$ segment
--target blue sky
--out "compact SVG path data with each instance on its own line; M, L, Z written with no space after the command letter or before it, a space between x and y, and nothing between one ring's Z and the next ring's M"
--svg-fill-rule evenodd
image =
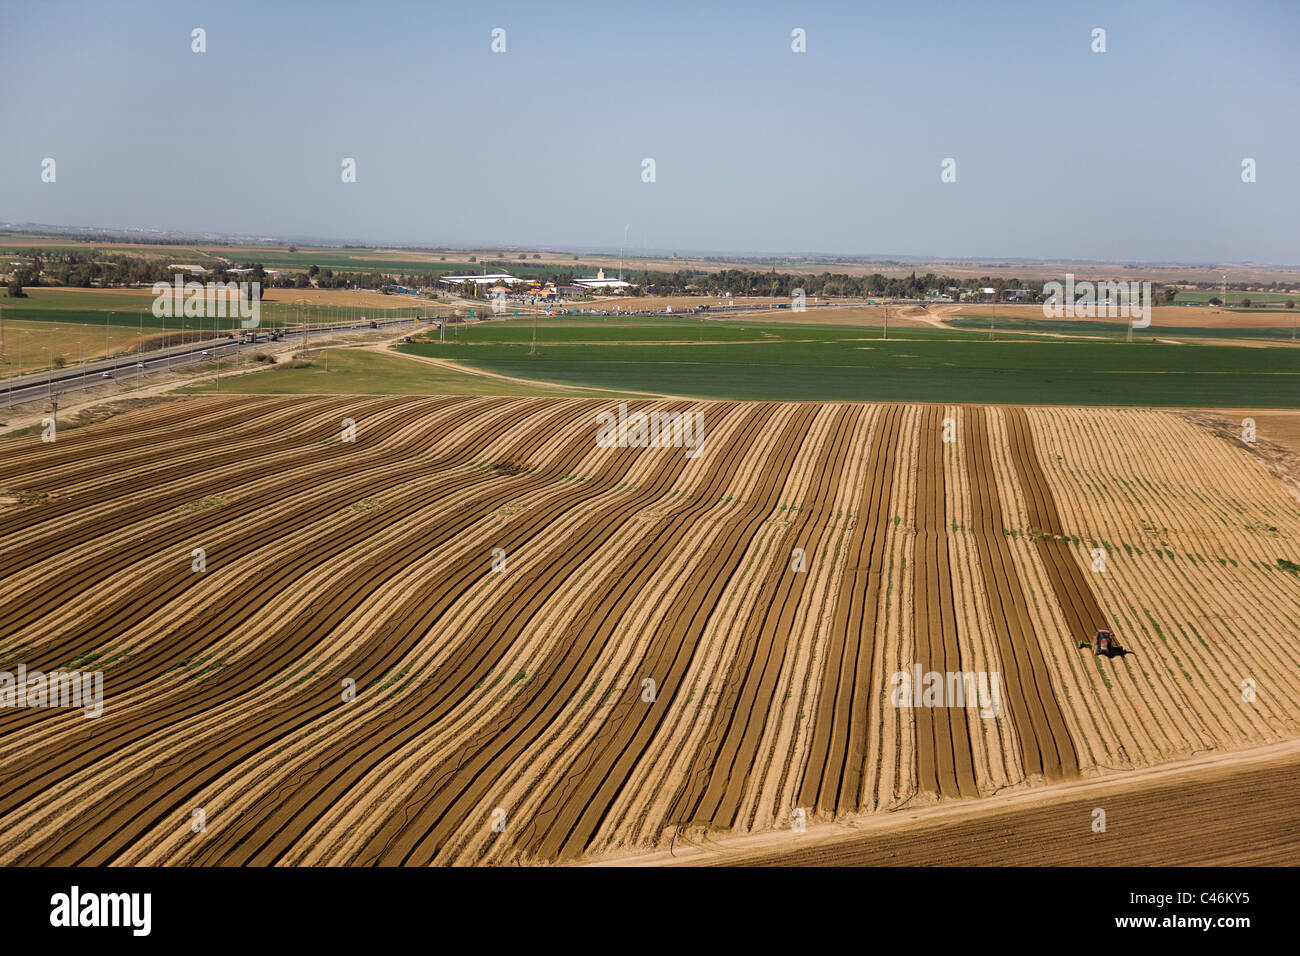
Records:
M617 248L628 226L629 248L678 251L783 252L1300 264L1300 2L1222 2L564 3L11 3L0 31L0 221L440 244L485 244L545 248ZM357 183L340 182L342 158L356 158ZM206 29L207 53L190 52L193 27ZM957 182L940 182L941 160L956 159ZM57 182L40 182L44 157L57 160ZM1106 29L1107 53L1090 51L1093 28ZM506 29L506 53L490 52L494 27ZM791 52L793 28L806 30L807 53ZM1245 156L1257 161L1257 182L1240 181ZM640 181L644 157L656 160L656 182Z

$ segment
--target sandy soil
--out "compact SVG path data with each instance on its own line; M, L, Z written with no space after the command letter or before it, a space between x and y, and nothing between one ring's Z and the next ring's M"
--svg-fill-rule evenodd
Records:
M309 305L360 306L384 309L436 308L439 304L433 300L404 295L386 295L379 293L354 290L273 288L268 286L263 288L263 303L294 304L301 302ZM93 294L97 297L107 295L121 296L125 298L151 296L150 288L96 288L83 290L71 288L59 288L60 292Z
M1206 865L1260 862L1293 863L1300 852L1300 804L1293 799L1295 775L1300 772L1300 739L1248 751L1214 754L1098 780L1074 781L1029 791L1003 794L975 803L951 804L810 827L800 835L785 830L739 837L714 836L698 846L679 841L671 851L602 860L598 865L674 866L713 865L1077 865L1113 832L1103 865ZM1119 824L1162 822L1156 833L1174 846L1124 831ZM1100 806L1110 815L1107 834L1091 833L1091 809ZM1225 791L1224 799L1198 800Z
M1135 331L1135 335L1157 335L1163 327L1200 328L1292 328L1300 315L1300 310L1293 310L1289 313L1269 312L1233 312L1210 307L1153 305L1150 328ZM989 316L1034 320L1044 318L1041 304L1029 305L961 303L939 306L943 314ZM1127 328L1128 320L1124 318L1107 318L1102 316L1093 319L1065 317L1051 321L1103 321L1112 323L1119 329Z
M1253 409L1202 409L1197 411L1222 419L1239 437L1242 427L1241 423L1244 418L1253 418L1256 424L1256 434L1257 438L1278 444L1300 456L1300 410Z
M1295 498L1300 502L1300 410L1203 409L1186 411L1179 414L1221 438L1232 447L1257 458L1287 487ZM1248 444L1241 439L1244 433L1243 421L1248 418L1254 419L1256 430L1256 441Z
M1145 765L1208 749L1223 759L1297 736L1291 621L1297 612L1293 578L1258 564L1298 527L1264 469L1167 412L964 408L952 458L941 444L938 406L628 400L634 408L699 411L707 420L703 455L594 445L594 415L618 400L203 395L142 409L44 444L34 436L0 442L0 572L13 599L0 608L0 667L104 658L112 704L99 721L33 707L0 711L0 762L16 768L0 801L0 864L543 863L731 839L757 827L786 842L792 805L819 819L884 834L929 806L977 816L1042 788L1137 778ZM983 635L978 658L1005 674L1007 735L949 715L884 713L889 672L911 657L938 670L968 669L971 635ZM1085 862L1101 851L1075 790L1064 814L1055 803L1025 823L1030 862ZM1187 800L1161 791L1158 813L1117 802L1116 836L1137 816L1148 861L1184 835ZM1116 627L1132 656L1103 660L1076 646L1082 611L1101 597L1107 610L1139 603ZM1129 744L1126 760L1076 760L1083 737L1122 732L1053 711L1113 714ZM1216 816L1201 830L1201 853L1225 860L1286 846L1224 829ZM1093 582L1076 551L1090 534L1143 547L1134 565L1117 548L1106 584ZM982 821L974 841L943 850L945 861L989 862L988 840L1007 842L1005 823ZM934 861L936 834L888 835L895 861ZM1241 672L1260 679L1255 707L1224 704ZM194 841L176 808L208 808L209 833ZM493 547L510 555L510 574L488 571ZM195 541L208 552L202 576L189 565ZM789 566L793 546L809 548L804 573ZM498 836L487 824L499 807L512 822ZM343 420L358 424L355 444L339 440ZM354 703L338 699L346 678L362 693ZM1258 803L1277 822L1272 785ZM1058 601L1059 614L1034 612L1034 601ZM978 588L988 605L964 607Z
M445 312L449 306L436 300L407 295L385 295L381 293L352 290L310 289L288 289L268 288L263 290L263 301L269 303L293 304L303 302L308 305L362 307L381 309L422 310L424 314L440 309Z

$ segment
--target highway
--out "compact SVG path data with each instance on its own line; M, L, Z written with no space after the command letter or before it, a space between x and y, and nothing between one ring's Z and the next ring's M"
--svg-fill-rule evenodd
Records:
M151 371L211 362L245 350L259 350L267 345L267 336L273 331L279 333L281 341L292 345L303 338L301 330L261 328L257 330L260 341L244 344L235 339L214 339L140 353L120 355L63 368L7 378L0 381L6 406L89 388L113 379L125 384L133 375L141 379ZM495 314L488 309L472 320L463 315L423 316L419 328L432 328L434 320L455 323L512 318L535 314L544 314L544 308L524 307L512 302L508 311ZM672 313L674 317L707 318L713 315L770 311L754 304L714 305L706 312L690 310ZM308 342L322 335L368 330L371 324L368 320L356 323L315 326L308 327ZM578 318L603 314L622 317L665 315L663 311L631 310L623 311L584 309ZM382 329L413 325L411 318L376 320L376 327ZM826 303L808 304L808 309L833 307ZM566 302L565 309L572 310L576 304Z
M269 333L275 330L281 337L281 342L292 345L303 340L303 332L283 329L258 329L259 342L242 343L235 339L211 339L200 342L81 363L75 366L8 378L0 382L6 406L104 384L108 378L125 383L133 376L141 377L153 370L191 366L197 363L212 362L245 350L257 351L266 348ZM370 321L351 324L308 327L308 343L321 335L350 331L369 330ZM413 325L412 319L377 320L376 324L379 329Z

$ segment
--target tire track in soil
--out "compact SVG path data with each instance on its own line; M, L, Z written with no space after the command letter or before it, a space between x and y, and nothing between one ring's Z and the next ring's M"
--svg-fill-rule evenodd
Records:
M219 476L225 487L239 487L243 499L210 511L203 526L196 528L192 512L177 513L171 521L151 527L132 542L69 560L60 570L58 581L40 580L15 593L14 603L0 619L0 636L12 635L40 615L42 607L72 601L77 594L146 558L201 534L207 535L265 509L268 501L279 501L307 490L320 494L328 483L349 478L341 486L328 489L330 495L346 496L354 489L380 494L401 480L375 486L376 475L394 468L393 451L374 447L404 432L413 422L442 409L415 407L363 429L355 446L341 451L337 445L318 448L301 457L290 451L288 460L272 463L263 459ZM164 487L159 492L120 508L82 508L91 513L83 522L70 524L51 533L46 542L15 547L13 564L26 568L70 550L69 545L125 533L130 523L163 517L185 502L174 488ZM259 515L267 523L274 523L279 535L287 537L336 508L338 499L321 494L322 499L289 515ZM467 407L454 412L450 419L435 425L439 439L483 410ZM404 474L449 468L460 462L453 451L404 470ZM242 536L235 548L222 553L233 558L249 551ZM132 593L150 590L139 582ZM370 414L382 414L390 409L383 406ZM358 417L359 429L368 422Z
M91 489L78 491L72 496L0 517L0 535L7 536L38 523L65 517L69 513L139 491L141 475L127 472L132 469L142 469L158 461L168 462L161 467L147 472L150 482L157 484L202 474L212 468L247 459L249 453L267 445L264 438L236 439L236 443L211 452L205 457L188 457L177 459L177 455L195 448L204 448L212 444L212 436L173 438L164 442L166 447L154 454L132 455L124 462L112 461L96 463L73 480L58 479L62 488L69 488L80 482L112 474L115 480L97 484ZM261 427L302 428L308 430L303 440L313 440L337 433L338 428L320 423L325 432L317 432L316 420L325 414L357 404L357 399L344 397L316 405L296 405L270 412L262 417ZM250 423L237 416L231 426L236 436L247 433ZM10 486L19 490L36 490L20 484ZM384 401L371 399L363 404L378 404Z
M432 860L487 789L505 767L547 731L586 678L642 590L640 582L654 575L671 557L671 553L697 520L713 508L734 477L734 472L764 428L771 406L752 406L741 426L741 439L730 443L721 459L692 494L663 513L652 538L643 543L640 553L630 553L605 575L617 588L592 594L566 630L582 639L555 645L539 665L537 673L546 675L543 681L530 683L499 719L499 725L521 728L503 745L492 751L480 740L467 742L432 774L406 804L420 809L390 819L371 842L379 856L364 858L385 865ZM460 808L461 814L448 813L453 804ZM450 776L450 782L439 792L436 788Z
M992 466L991 449L984 407L968 407L963 416L963 444L971 494L972 520L983 577L988 593L993 626L1006 679L1000 681L1021 749L1022 764L1028 776L1042 775L1051 781L1078 774L1078 759L1053 689L1045 660L1033 629L1033 620L1010 550Z
M1036 455L1030 424L1024 408L1003 408L1017 475L1025 497L1036 545L1065 618L1069 625L1075 648L1083 640L1091 642L1096 630L1107 627L1107 619L1091 587L1063 538L1065 534L1050 487Z
M106 457L139 455L158 446L179 440L170 430L176 425L221 429L247 423L249 419L277 413L311 403L307 397L280 397L253 400L216 402L203 398L202 411L187 406L180 411L171 406L133 413L111 421L65 432L53 445L25 441L29 436L6 439L0 445L0 482L15 475L69 482L86 473L87 466L100 464ZM39 456L40 466L33 468L33 455ZM125 448L119 441L122 437L131 439ZM73 469L70 475L63 474L64 467Z
M813 808L814 813L856 812L861 804L862 766L869 729L866 725L871 694L877 689L872 666L884 568L884 552L898 441L905 406L895 404L884 407L873 436L867 472L837 599L832 628L817 699L817 707L799 795L799 806Z
M391 819L373 841L380 865L423 865L431 861L508 765L546 732L588 675L641 589L639 583L667 560L670 552L699 518L718 505L718 498L734 478L734 469L750 450L751 439L728 443L722 462L691 498L676 505L658 521L655 536L638 554L629 554L605 578L618 583L617 591L593 594L567 630L581 638L572 642L557 642L538 670L546 679L531 683L504 716L514 735L508 738L471 741L432 775L407 805L419 805L417 812L405 812L403 820ZM794 439L814 411L810 408L784 429L778 443L782 455L791 455ZM743 427L757 436L773 406L765 404L750 408L751 418ZM640 684L634 684L627 693L639 700ZM450 783L435 790L438 783L450 774ZM530 834L537 831L535 818Z
M476 628L476 640L463 639L460 651L475 650L472 657L464 653L441 666L430 697L412 706L382 713L348 728L348 742L317 763L310 787L282 788L272 807L258 809L257 815L246 815L218 841L209 844L199 862L219 861L223 865L263 865L279 860L337 800L375 767L442 723L497 666L528 625L579 568L605 543L614 528L648 505L663 498L681 476L689 459L671 453L648 483L599 506L551 547L539 565L547 569L542 576L514 581ZM444 575L444 593L435 605L394 615L400 620L423 617L433 624L482 576L478 560ZM475 735L494 741L506 735L514 721L498 715L492 728ZM269 826L257 830L257 818L275 809ZM718 405L714 413L719 422L736 406ZM261 843L246 835L228 850L224 845L252 829ZM434 791L444 778L431 776L427 788ZM728 472L724 461L714 468L718 477ZM584 489L583 497L592 498L603 489ZM760 416L750 412L749 422L756 425ZM405 810L400 817L405 822L414 818ZM625 454L619 458L630 462L636 454ZM378 836L369 845L380 844Z
M230 523L224 509L204 515L205 523L194 527L191 515L181 515L176 538L156 528L135 546L121 550L128 555L140 553L150 556L182 539L194 540L201 535L209 551L209 575L266 546L300 531L338 511L340 499L322 493L341 494L338 488L322 487L319 480L311 485L311 502L288 517L265 510L268 497L260 488L238 507L229 510L256 514L251 526L237 524L228 532L229 542L221 537L220 530ZM24 650L25 657L38 652L52 660L72 659L95 648L98 641L116 638L198 583L172 569L160 569L114 593L110 600L96 604L93 623ZM482 438L503 425L494 419L484 423L436 459L378 466L393 473L390 480L376 486L373 474L352 475L351 454L329 464L329 474L343 477L344 489L381 494L424 473L433 478L455 469ZM61 585L45 595L42 604L13 607L0 622L0 636L13 633L47 604L87 590L122 569L113 552L105 558L103 571L95 554L72 565ZM503 427L514 427L534 406L508 409ZM303 486L309 477L294 473L282 482L290 488ZM484 417L470 408L455 415L457 423ZM460 488L461 476L453 476L451 483L439 486L443 490ZM564 412L552 409L543 417L545 422L562 416ZM336 552L317 550L323 560ZM100 537L99 529L93 528L87 533L93 538ZM116 673L115 680L124 680L124 673Z
M316 643L317 635L330 632L368 593L389 577L400 574L406 562L451 538L511 498L546 486L584 458L593 441L586 433L575 436L553 467L515 479L469 474L465 483L490 484L483 496L429 526L418 526L384 554L373 558L354 577L341 581L333 596L315 606L310 616L275 622L262 646L271 649L251 670L223 675L208 682L205 690L182 699L168 699L136 716L128 727L112 729L102 721L44 749L23 763L67 776L95 759L110 754L147 735L214 708L270 681L284 663L303 657ZM154 658L138 662L139 677L132 686L161 677L164 663L197 653L256 615L268 599L304 571L326 560L318 546L293 549L266 571L266 595L248 595L213 614L204 614L186 634L184 646L169 642L158 648ZM30 771L4 778L0 795L0 815L41 790L41 774ZM391 516L369 515L353 523L346 538L342 533L330 541L340 553L388 523ZM559 408L546 413L516 440L509 454L519 454L536 444L536 439L551 433L556 415L572 415L573 409ZM349 673L347 661L341 663L342 674L330 686L337 686L345 675L357 678L357 686L365 686L361 665ZM365 643L357 649L353 658L367 663L377 648ZM291 706L279 707L281 717L298 713ZM385 635L380 630L375 637L381 651ZM494 431L504 424L493 419L487 430ZM527 411L536 406L530 401L522 404ZM442 497L441 493L430 492L431 501ZM27 709L19 717L39 712ZM608 404L597 401L590 408Z
M640 829L652 812L662 820L675 793L675 775L670 768L689 761L708 726L703 715L722 691L710 689L734 655L748 615L762 585L762 569L783 562L776 555L787 505L783 504L763 522L745 549L740 572L723 590L705 625L699 647L674 690L674 707L666 711L639 759L630 766L621 786L588 844L587 851L612 841L641 841ZM731 520L725 508L703 516L674 549L668 563L642 591L633 612L624 619L602 663L615 681L642 681L645 654L672 607L700 565L699 558ZM608 733L609 699L588 716L577 714L548 734L548 755L556 769L530 779L520 774L518 787L532 785L528 801L519 807L531 820L539 805L561 786L571 782L586 750ZM747 501L762 482L762 465L774 444L767 438L779 436L799 406L783 402L766 422L763 442L752 444L748 454L733 471L734 479L726 488L727 500ZM781 489L781 498L803 495L814 459L821 453L837 410L822 404L810 424ZM490 849L480 859L503 859L503 851ZM629 652L616 663L608 660L622 649ZM657 838L662 824L650 826L652 840Z
M122 475L124 469L116 463L102 463L76 480L50 479L74 506L56 517L62 518L57 528L42 532L37 527L47 519L36 513L26 516L36 520L0 536L6 551L0 551L0 573L12 573L62 551L69 537L75 537L85 525L93 521L99 533L124 526L141 517L157 514L160 501L174 502L192 490L205 490L206 481L221 481L226 488L241 488L244 480L263 476L273 464L277 470L305 467L328 458L333 449L322 447L324 440L313 440L318 410L294 410L296 417L275 427L272 442L263 436L256 444L270 447L260 454L250 454L242 447L239 454L224 461L210 462L195 458L202 467L170 480L160 471L131 463L129 478L132 490L120 495L104 494L105 485L96 486L93 480L109 475ZM368 434L364 420L389 422L384 413L410 407L409 399L398 398L366 403L350 414L364 417L352 452L370 451L383 437ZM249 426L245 423L230 431L210 431L198 446L231 446ZM471 399L430 399L425 414L436 414ZM195 422L188 430L198 431L203 427Z
M368 686L390 670L415 646L431 622L412 613L408 602L373 630L374 636L322 674L293 704L272 705L270 713L253 713L231 723L203 752L202 763L175 757L159 763L150 778L124 795L116 795L80 815L85 822L66 829L60 848L40 848L19 856L23 863L67 865L101 865L108 862L130 842L129 833L155 826L182 808L182 793L200 790L275 741L287 738L338 708L337 689L345 677L355 679L358 687ZM339 590L307 618L281 623L266 643L275 649L297 641L291 655L279 654L271 664L259 660L256 671L240 673L236 680L216 678L209 700L215 708L250 688L263 687L279 668L280 658L297 659L341 622L371 591L430 549L427 528L417 528L364 567L368 573L341 584ZM588 457L595 440L592 432L581 430L546 472L529 474L516 481L496 479L491 498L459 510L439 524L450 529L443 539L447 541L512 498L546 487ZM612 487L630 467L636 449L623 449L609 461L595 480L562 490L543 510L514 520L510 537L502 536L503 547L523 547L555 514L602 486ZM23 791L11 790L0 800L0 813L10 812L12 802L41 790L41 781L25 773L18 781ZM37 762L44 770L56 772L66 744ZM156 720L162 729L184 717L184 711ZM602 399L577 407L589 413L610 403ZM482 648L469 637L461 644L466 654ZM296 561L318 564L316 552L310 551ZM473 562L476 578L484 573L478 560ZM97 757L118 748L104 744ZM653 403L629 403L633 411ZM523 448L531 444L525 436L516 444ZM435 599L417 595L427 605ZM390 553L400 546L400 556Z
M839 413L811 474L814 485L807 504L799 506L796 520L787 528L749 613L743 637L722 684L730 691L716 706L705 738L668 813L669 826L699 825L733 827L757 756L757 749L775 698L777 682L788 652L794 617L813 571L793 573L787 559L794 547L804 546L808 564L818 561L816 547L833 516L830 509L840 485L849 450L847 441L861 416L861 407L844 406Z
M564 783L555 788L533 817L522 851L534 858L571 858L583 852L595 835L623 785L674 702L720 595L734 577L761 523L772 515L799 450L799 437L806 434L820 407L813 405L799 408L785 429L772 456L765 462L757 487L708 546L700 562L701 574L688 584L659 628L641 663L640 672L655 677L658 692L653 705L641 701L639 683L634 682L624 693L587 751L588 761L582 768L571 768Z
M942 453L942 407L932 405L923 408L919 439L917 489L914 514L915 540L913 584L913 628L917 661L923 675L933 671L945 676L963 671L956 617L946 515L946 483ZM974 750L965 709L946 699L937 706L911 706L915 726L918 788L945 797L973 797L979 794L974 767ZM914 698L921 688L912 687Z

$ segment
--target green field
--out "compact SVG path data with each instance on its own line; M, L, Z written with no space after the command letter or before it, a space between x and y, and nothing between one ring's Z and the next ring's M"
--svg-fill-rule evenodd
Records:
M0 296L4 332L0 354L0 378L16 374L20 366L25 373L49 368L51 353L68 364L136 350L142 343L146 349L179 344L184 336L193 341L197 332L209 337L233 332L239 323L231 318L213 320L194 317L155 318L151 310L156 297L148 290L123 292L41 287L27 289L28 295L19 299ZM408 316L425 310L409 306L385 310L356 306L341 307L306 306L306 317L311 326L359 321L362 316L385 318ZM261 308L261 328L295 328L300 323L298 307L292 303L264 302Z
M1228 328L1185 327L1152 324L1149 328L1133 330L1134 342L1162 339L1258 339L1290 342L1292 334L1291 327L1253 327L1246 324L1248 315L1258 310L1239 310L1243 317L1243 326ZM1033 331L1125 341L1127 333L1126 320L1057 320L1041 318L998 317L996 321L996 335L1009 331ZM989 316L959 314L946 319L947 324L959 329L984 330L986 337L989 324Z
M477 273L482 270L484 262L420 251L421 260L387 258L379 249L299 248L291 253L286 247L213 247L203 250L186 247L158 246L133 247L110 243L92 243L75 246L48 246L36 241L30 243L12 243L0 245L0 261L27 261L17 254L18 250L37 250L48 258L64 254L71 248L94 251L103 255L118 254L141 258L163 258L168 261L217 268L227 264L261 263L267 269L307 270L313 265L339 272L401 274ZM530 259L524 260L487 256L488 265L506 267L516 275L527 275L542 271L553 271L555 264Z
M401 394L577 397L612 397L622 393L570 389L542 384L512 383L369 350L350 348L336 348L314 353L310 366L297 368L277 367L223 378L218 389L223 393L260 394ZM210 392L218 390L214 382L180 389L185 392Z
M58 288L29 288L24 298L0 297L4 320L82 324L103 330L106 324L146 331L176 330L182 327L213 329L214 320L191 317L158 318L151 313L156 297L148 290L120 292ZM391 318L429 313L431 308L403 304L389 309L361 306L335 306L313 305L303 307L310 326L360 321L362 317ZM300 324L300 307L292 302L262 302L260 313L262 327L292 327ZM231 329L235 323L231 317L214 321L222 329ZM275 295L292 296L292 290L275 290Z
M742 317L724 320L666 316L619 317L615 316L551 317L540 316L537 320L539 342L619 344L624 343L666 343L796 341L828 341L858 339L873 333L865 326L804 325L762 322L746 323ZM448 327L448 339L454 335L460 342L471 344L532 343L533 318L505 318ZM906 334L944 334L938 330L908 329Z
M623 343L602 341L610 324L570 321L540 328L538 356L528 355L531 323L522 319L485 323L463 329L460 343L400 345L401 350L439 357L502 374L564 384L658 392L695 397L764 400L863 400L1045 404L1300 407L1300 348L1249 348L1209 344L1194 346L1114 341L1058 340L1022 336L989 342L984 335L931 329L900 329L884 342L876 329L705 322L703 344L690 342L686 332L700 323L666 318L616 327ZM742 331L750 340L715 342L725 328Z
M1238 305L1243 298L1248 298L1254 303L1262 302L1282 306L1289 300L1300 302L1300 294L1292 293L1258 292L1242 292L1228 289L1226 302L1229 307ZM1175 299L1175 304L1207 304L1210 298L1224 299L1224 292L1213 290L1180 290Z

